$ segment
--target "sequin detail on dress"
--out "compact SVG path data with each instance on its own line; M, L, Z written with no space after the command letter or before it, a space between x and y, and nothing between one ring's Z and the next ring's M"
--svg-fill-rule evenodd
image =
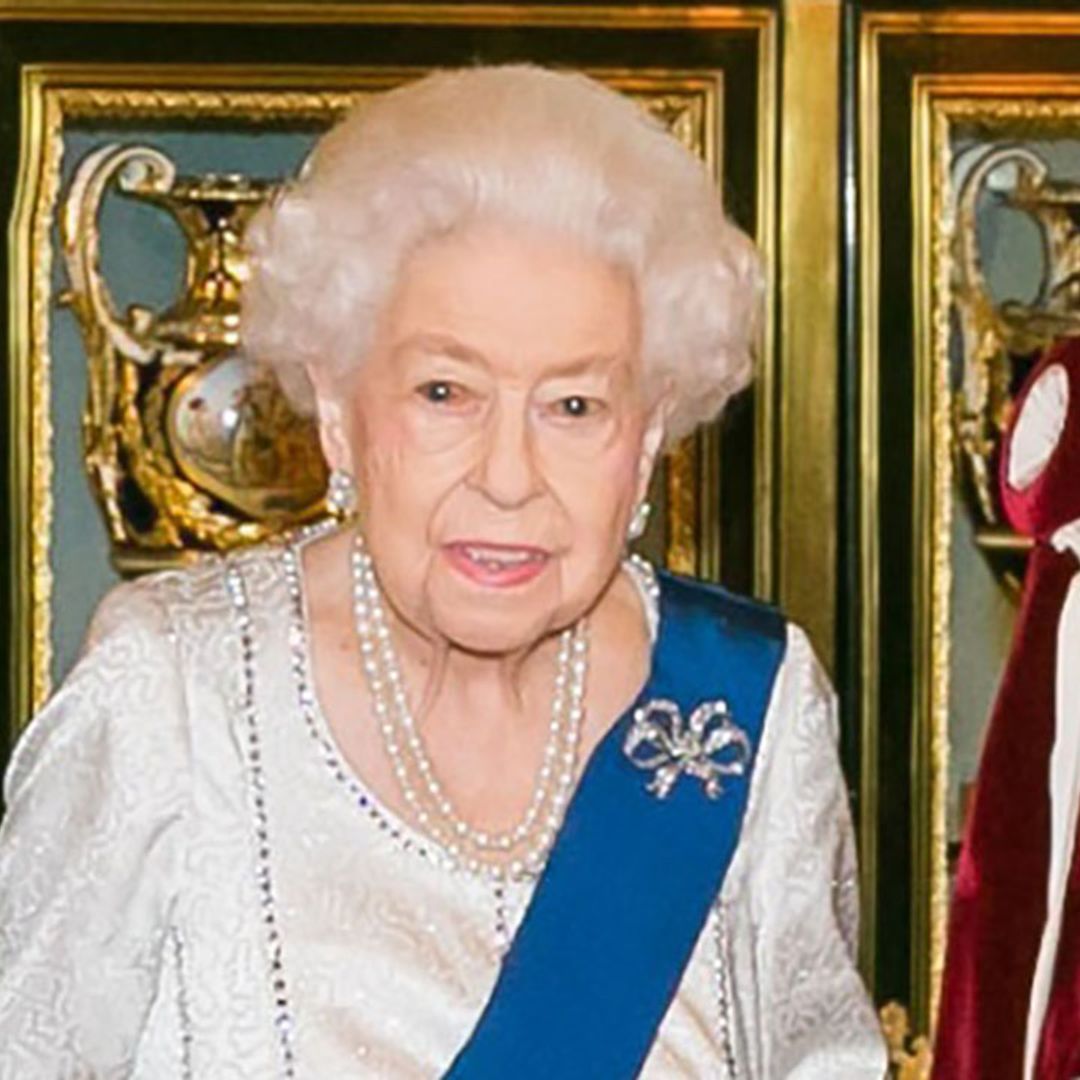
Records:
M252 618L243 573L233 561L226 570L226 585L234 611L240 655L240 695L239 706L245 729L245 751L254 829L256 865L256 882L264 927L269 979L273 1005L273 1019L280 1059L283 1080L295 1080L294 1021L289 1001L270 860L270 836L255 692L255 672L256 660Z

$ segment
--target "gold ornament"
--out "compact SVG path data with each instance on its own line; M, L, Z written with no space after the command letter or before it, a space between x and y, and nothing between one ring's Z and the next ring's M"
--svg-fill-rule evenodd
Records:
M1031 357L1058 337L1080 334L1080 236L1074 224L1080 209L1080 184L1051 180L1048 166L1035 151L1020 145L991 147L974 163L957 192L951 260L961 367L953 399L953 422L958 456L976 526L976 540L999 572L1014 578L1022 574L1022 555L1028 543L1011 531L999 502L996 464L1002 439L1014 410L1014 396ZM978 242L978 206L988 193L1032 218L1041 232L1046 254L1045 272L1033 299L996 301L986 280Z
M181 562L198 550L226 550L254 542L322 514L327 475L314 421L296 415L274 381L238 352L240 294L249 269L241 243L246 224L275 189L271 183L234 176L179 177L171 160L155 148L110 144L91 153L79 164L62 210L61 236L70 285L63 298L78 317L88 357L89 395L83 419L85 465L106 521L116 568L128 572ZM99 268L99 213L104 197L113 186L122 194L163 208L181 225L188 246L183 294L170 309L160 314L135 305L120 316Z

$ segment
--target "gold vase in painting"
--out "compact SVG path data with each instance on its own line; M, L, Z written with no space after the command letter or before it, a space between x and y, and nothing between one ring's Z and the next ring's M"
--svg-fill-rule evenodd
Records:
M83 418L85 466L106 522L115 566L127 573L183 562L201 551L221 551L256 542L323 514L327 473L313 420L296 414L270 375L247 360L239 349L239 299L248 271L242 236L251 217L273 192L273 184L237 176L180 176L168 156L151 147L108 145L89 154L78 166L62 210L61 237L70 286L63 297L77 315L88 358L88 396ZM179 222L187 247L183 294L168 310L157 313L139 305L118 312L100 268L100 209L110 190L158 206Z
M956 444L976 529L976 540L1000 575L1014 584L1022 577L1027 541L1011 532L1000 504L996 480L1001 443L1014 409L1014 396L1042 350L1057 338L1080 334L1080 184L1051 180L1049 166L1035 150L1019 144L988 148L972 166L957 193L952 250L954 321L957 344L953 418ZM1039 279L1032 281L1028 300L993 298L978 247L979 201L989 196L1010 209L1023 212L1039 227L1044 265Z

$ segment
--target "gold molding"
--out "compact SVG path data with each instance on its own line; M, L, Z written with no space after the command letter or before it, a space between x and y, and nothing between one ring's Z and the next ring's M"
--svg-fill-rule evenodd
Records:
M368 3L357 0L148 0L0 0L0 20L119 22L177 22L215 23L232 22L372 25L376 24L486 26L515 26L640 29L761 29L774 23L775 15L769 8L754 6L710 6L645 4L631 7L598 4Z
M880 548L878 532L878 504L880 489L878 452L879 438L879 331L877 294L880 266L878 223L880 201L877 164L880 159L879 106L880 95L875 41L864 20L860 37L858 87L859 102L857 175L859 258L859 297L858 474L861 479L858 518L860 620L858 634L861 679L859 693L860 737L860 883L863 918L860 934L860 950L869 980L875 979L878 895L879 759L878 726L880 703L880 650L878 630L880 615Z
M781 403L779 446L781 487L777 499L781 521L778 554L779 597L786 612L809 630L828 669L833 667L836 594L836 531L821 524L837 520L837 389L839 265L838 193L840 130L839 126L840 0L790 0L784 10L783 123L781 142L781 219L783 223L779 264Z
M919 78L915 79L912 100L912 180L914 195L914 334L915 360L913 500L914 570L912 586L914 609L912 753L917 776L925 777L913 790L913 863L922 886L913 890L911 966L917 1015L926 1015L932 1031L943 967L948 898L946 847L946 793L948 761L949 615L951 577L952 466L948 354L949 316L949 234L934 228L948 192L950 156L937 137L941 123Z
M992 75L981 74L928 74L915 76L914 85L915 93L922 99L932 99L935 106L940 102L940 110L950 121L976 119L1012 130L1017 120L1053 125L1073 120L1080 109L1077 99L1080 88L1080 74L1041 74L1037 73ZM1077 33L1080 36L1080 13L1075 18Z
M50 385L48 370L31 359L47 340L51 247L48 229L42 230L35 211L43 199L56 198L49 186L40 145L50 146L48 134L56 124L41 95L23 95L21 102L21 146L13 212L8 231L8 259L11 270L9 297L9 412L13 452L9 456L13 519L17 524L9 557L12 588L13 713L10 723L14 735L25 712L24 703L42 700L47 692L51 647L48 604L52 581L48 542L52 522Z
M860 37L865 45L868 39L872 44L881 34L910 34L933 35L937 34L976 35L1011 35L1042 36L1063 33L1080 34L1080 23L1076 15L1062 12L1014 10L1008 11L869 11L862 14Z
M933 1062L930 1038L912 1033L908 1010L898 1001L889 1001L878 1010L879 1021L886 1044L890 1066L889 1077L895 1080L930 1080Z
M759 598L772 599L776 594L774 575L775 549L780 526L776 519L777 488L775 475L778 440L776 413L776 396L786 394L783 386L777 386L776 298L777 290L771 278L778 260L777 219L777 137L779 133L778 76L778 20L770 13L769 19L760 26L758 58L757 194L757 226L755 238L770 277L766 291L762 338L757 363L755 402L754 489L756 508L754 543L754 591ZM834 624L828 628L828 637L832 636ZM784 437L781 431L778 444L783 445Z
M13 272L9 300L10 322L12 453L9 466L18 536L11 554L14 634L12 735L50 693L50 609L52 578L49 560L52 525L49 342L51 230L59 193L63 125L73 119L197 118L210 115L268 121L283 118L325 122L366 93L420 73L420 68L361 69L242 65L187 66L45 64L24 66L21 75L22 140L15 207L9 232L9 257ZM676 84L707 91L715 107L703 119L703 148L710 165L719 165L722 118L720 72L595 69L592 73L636 94L669 92ZM761 33L758 147L767 161L775 117L771 77L775 28L771 21ZM759 209L759 240L767 252L772 233L770 186ZM697 473L699 498L704 498L706 482L715 479L689 455L686 463ZM717 538L702 532L700 548L685 559L718 545ZM771 521L766 497L757 526L766 532ZM773 386L764 384L759 399L769 399ZM703 558L703 571L710 572L709 558Z

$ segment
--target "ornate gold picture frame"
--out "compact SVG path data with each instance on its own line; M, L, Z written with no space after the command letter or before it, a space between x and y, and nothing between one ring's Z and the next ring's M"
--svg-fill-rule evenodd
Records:
M861 654L858 700L863 736L864 891L876 897L877 927L865 927L867 949L877 957L879 994L909 1004L916 1031L932 1032L944 963L952 856L957 848L964 799L959 780L970 781L977 761L978 743L1009 643L1022 546L999 527L988 527L995 460L990 432L1007 418L1009 381L985 330L1014 320L1015 341L1036 348L1048 341L1049 322L1034 313L1034 295L1001 311L970 288L972 260L1003 207L1004 193L975 200L971 170L995 148L1019 148L1034 138L1080 137L1080 16L1035 12L968 11L930 13L871 11L861 16L858 52L859 118L856 163L859 190L856 347L858 442L857 456L859 609L855 615ZM1029 183L1004 210L1021 215L1032 209ZM967 760L964 777L950 776L950 757ZM1047 296L1053 291L1054 269L1046 267ZM976 729L966 735L956 727L961 717Z
M964 538L958 538L953 525L959 515L975 516L974 509L959 488L966 450L964 390L957 388L950 328L953 319L976 319L990 298L973 296L963 271L963 251L978 226L974 216L965 216L955 165L957 132L977 130L989 148L1016 150L1037 137L1070 139L1080 150L1080 76L927 76L916 81L916 171L925 186L918 191L916 233L917 311L927 313L917 324L917 366L923 388L919 396L925 403L920 425L930 432L929 467L932 483L923 529L929 543L926 589L929 609L923 644L928 695L924 706L929 728L925 740L929 794L928 850L930 890L929 921L931 1004L935 1010L943 965L949 889L950 848L958 841L958 825L950 826L950 751L958 739L953 670L966 643L954 613L960 583L955 567ZM1028 339L1022 348L1044 348L1064 327L1040 328L1034 309L1026 315ZM991 556L1009 547L1009 536L1002 530L987 533L985 541L977 528L973 540ZM1054 261L1071 257L1048 242L1048 278L1053 278ZM1003 668L1008 630L1002 632L996 670ZM961 343L963 359L969 362L973 342ZM984 716L963 718L986 721L992 701L986 699ZM994 412L994 402L988 393L982 409ZM1015 610L1010 604L1006 618L1010 627ZM985 345L988 332L983 326L978 336ZM992 450L983 451L993 466Z

